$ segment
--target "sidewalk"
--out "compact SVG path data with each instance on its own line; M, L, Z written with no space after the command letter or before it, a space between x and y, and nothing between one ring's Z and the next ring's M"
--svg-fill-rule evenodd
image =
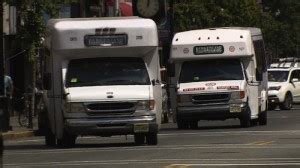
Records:
M21 127L18 122L18 116L14 116L10 117L10 125L12 128L12 130L7 132L3 132L3 139L6 140L14 140L22 138L31 137L36 135L37 133L38 128L37 117L34 117L33 120L33 127L32 129L24 127Z

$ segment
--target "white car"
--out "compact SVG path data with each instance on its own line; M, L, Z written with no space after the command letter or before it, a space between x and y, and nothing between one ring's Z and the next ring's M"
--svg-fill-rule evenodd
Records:
M268 81L269 79L268 87L269 85L268 98L269 110L274 110L278 104L281 110L290 110L292 107L293 103L299 103L300 101L300 68L295 68L291 67L293 68L274 68L268 69Z

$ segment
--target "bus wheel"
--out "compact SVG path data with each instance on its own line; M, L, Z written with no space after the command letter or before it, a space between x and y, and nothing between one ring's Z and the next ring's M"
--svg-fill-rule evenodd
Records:
M276 109L276 105L274 104L268 104L268 110L275 110Z
M57 145L60 147L67 148L74 147L76 142L76 137L77 136L73 135L68 134L70 133L64 132L62 139L58 139L57 141Z
M249 108L249 106L247 109L242 115L240 119L240 123L241 127L246 128L251 126L251 112Z
M195 121L190 121L190 125L189 123L191 129L197 129L198 127L198 121L197 120Z
M291 93L287 93L286 95L283 103L279 105L280 109L283 110L290 110L292 108L293 98Z
M146 136L146 143L149 145L157 145L158 142L158 138L157 133L148 133Z
M134 140L136 145L140 145L144 144L145 140L145 135L141 134L135 134L134 136Z
M46 146L48 146L52 147L56 145L56 140L55 136L50 129L51 128L45 128L45 142Z
M188 127L189 126L187 122L183 120L177 119L177 123L178 129L187 129Z
M259 118L258 119L259 125L267 125L267 111L263 111L265 112L261 112L259 115Z

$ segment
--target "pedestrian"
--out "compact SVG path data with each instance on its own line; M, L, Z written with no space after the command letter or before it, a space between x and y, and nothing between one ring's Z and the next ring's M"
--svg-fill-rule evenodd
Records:
M13 82L12 78L8 75L7 74L5 70L4 75L4 88L5 86L4 95L6 96L7 100L8 111L10 115L15 115L13 114L12 105L13 91L14 87L13 86Z

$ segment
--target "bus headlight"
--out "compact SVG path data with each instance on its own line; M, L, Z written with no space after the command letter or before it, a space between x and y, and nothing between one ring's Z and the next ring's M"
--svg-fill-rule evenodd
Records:
M231 99L241 99L245 98L245 91L238 91L236 92L232 92L231 95Z
M64 107L66 112L69 113L85 113L85 109L83 103L65 103Z
M155 100L141 100L143 101L138 101L136 105L136 110L154 110L155 104Z

